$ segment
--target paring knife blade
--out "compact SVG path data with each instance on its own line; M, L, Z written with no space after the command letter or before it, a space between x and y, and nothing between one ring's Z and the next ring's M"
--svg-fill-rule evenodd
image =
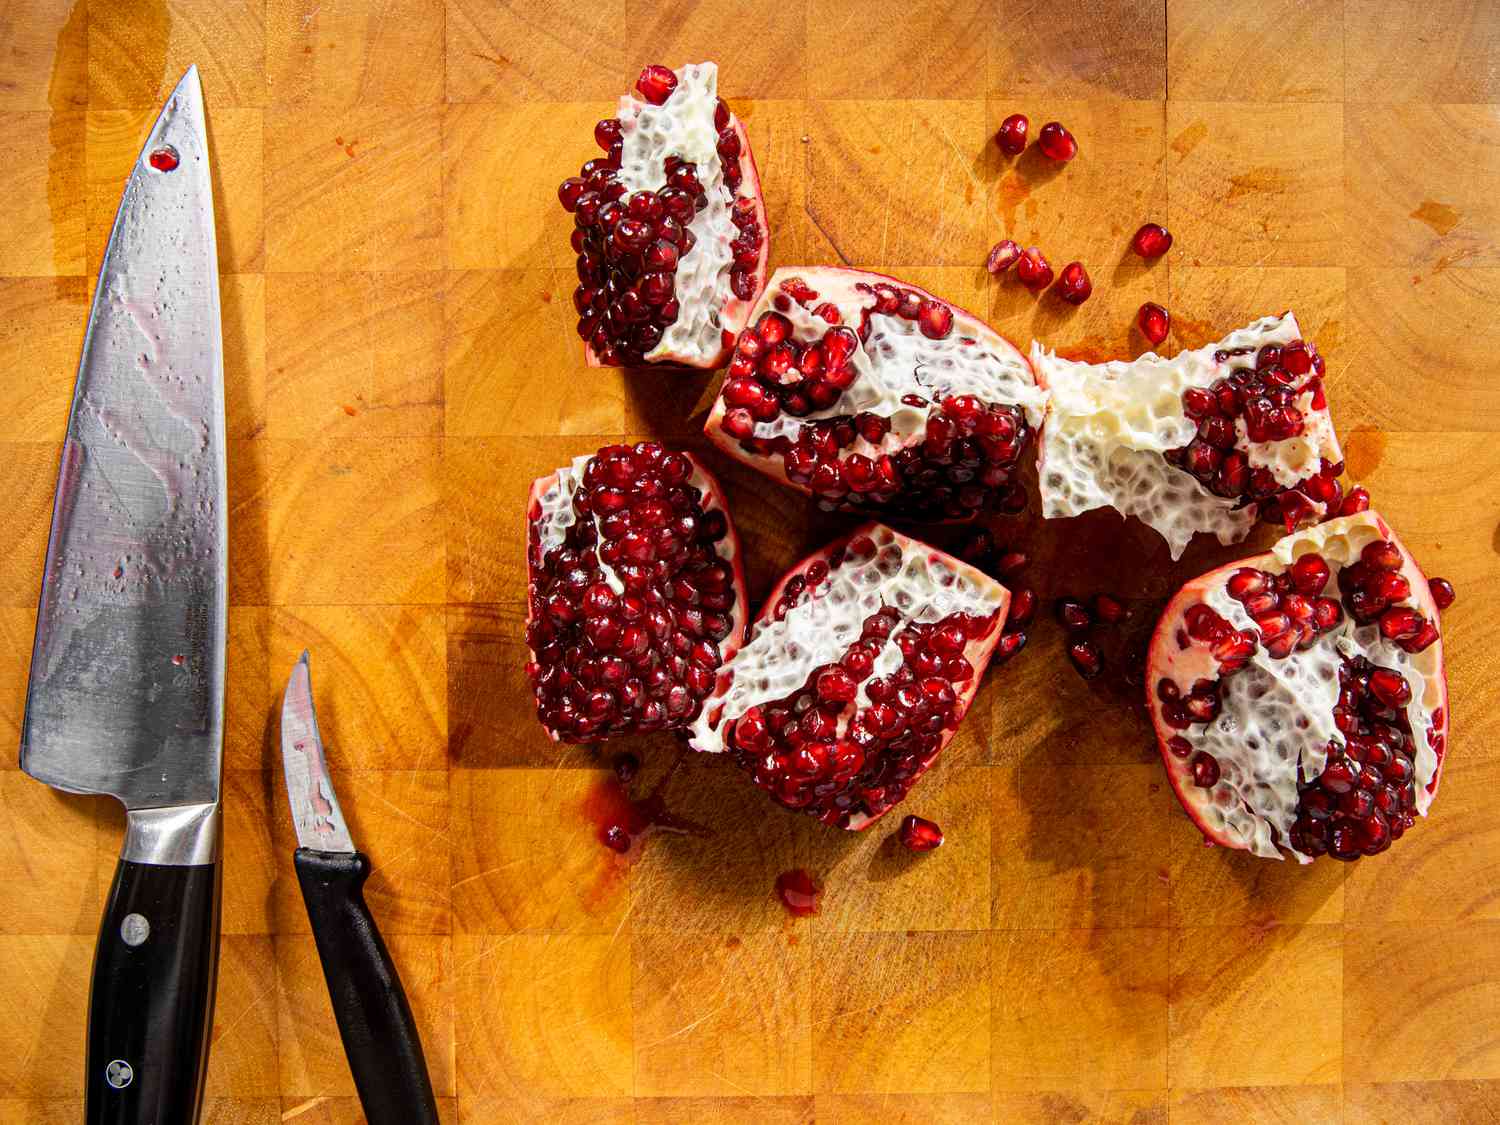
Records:
M371 868L368 858L353 847L330 777L312 699L308 655L305 650L292 672L283 696L281 723L282 752L289 799L299 843L294 862L348 1062L369 1125L438 1125L438 1115L421 1041L397 971L362 893Z
M41 593L20 753L21 769L60 790L113 795L127 807L127 835L100 931L91 991L85 1095L89 1123L194 1122L200 1110L216 973L219 924L219 801L222 746L227 570L225 431L219 288L208 143L202 92L195 67L186 73L164 106L128 178L103 261L86 334L61 461Z

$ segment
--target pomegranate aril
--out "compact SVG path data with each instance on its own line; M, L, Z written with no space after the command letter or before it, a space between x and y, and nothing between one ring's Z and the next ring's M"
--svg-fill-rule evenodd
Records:
M928 338L938 340L946 338L952 330L954 319L952 310L945 305L935 301L923 301L919 308L917 319L921 333Z
M1076 633L1088 630L1093 623L1092 615L1085 605L1075 600L1065 599L1058 602L1055 610L1058 621L1067 631Z
M669 67L659 64L652 64L645 68L637 80L636 87L644 99L654 105L660 105L666 102L676 88L678 80L676 75Z
M1440 577L1429 579L1429 589L1434 602L1439 610L1445 610L1451 606L1457 597L1453 585L1447 580Z
M1007 116L1002 122L994 137L995 143L1005 154L1013 156L1018 155L1024 150L1026 144L1029 122L1025 115L1017 113Z
M1331 573L1329 566L1320 554L1311 553L1299 557L1293 564L1290 574L1293 586L1301 594L1311 597L1321 594L1326 586Z
M901 843L908 849L915 852L926 852L938 848L944 841L943 833L937 823L909 814L901 822L899 833Z
M1165 341L1170 331L1170 314L1164 307L1152 302L1142 304L1138 313L1137 322L1144 336L1154 345L1158 345Z
M1367 490L1357 485L1346 494L1337 514L1344 517L1368 510L1370 506L1370 495Z
M1205 752L1200 752L1194 755L1189 765L1193 784L1198 787L1206 789L1211 788L1218 783L1220 776L1220 767L1216 758Z
M1024 286L1034 292L1044 289L1052 283L1054 275L1052 268L1038 247L1029 247L1022 252L1016 264L1017 275Z
M1146 223L1139 228L1131 240L1132 249L1141 257L1149 260L1160 257L1166 253L1172 244L1172 235L1165 227L1155 223Z
M1067 264L1063 269L1057 281L1057 288L1059 295L1063 300L1075 305L1080 305L1086 301L1092 292L1091 282L1081 262L1074 261Z
M1086 640L1074 640L1067 645L1067 653L1075 668L1084 679L1092 679L1101 672L1103 664L1102 657L1095 645Z
M1034 591L1028 588L1021 588L1013 594L1006 620L1006 630L1020 629L1031 622L1038 602Z
M988 254L985 265L988 272L994 275L998 275L1006 271L1017 262L1021 255L1021 247L1011 239L1004 239L994 245Z
M1043 125L1038 135L1037 146L1045 156L1054 161L1064 163L1072 160L1077 154L1077 142L1061 123L1054 121Z

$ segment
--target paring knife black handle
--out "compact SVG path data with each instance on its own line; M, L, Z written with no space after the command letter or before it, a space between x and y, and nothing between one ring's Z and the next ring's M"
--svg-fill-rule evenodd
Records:
M86 1073L86 1120L89 1125L195 1125L201 1108L216 984L220 914L220 869L217 863L189 866L163 866L122 859L118 864L96 948L90 997Z
M365 901L362 890L371 868L363 853L328 853L299 847L294 861L351 1072L369 1125L436 1125L439 1119L421 1042L398 974Z

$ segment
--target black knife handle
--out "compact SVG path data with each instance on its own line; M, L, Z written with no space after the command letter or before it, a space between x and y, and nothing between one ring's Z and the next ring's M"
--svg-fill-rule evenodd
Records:
M217 863L188 866L163 866L122 859L117 867L96 948L90 995L85 1092L87 1125L195 1125L202 1102L216 984L220 911L220 869Z
M330 853L299 847L294 861L350 1069L369 1125L436 1125L439 1119L421 1042L398 974L365 901L362 890L372 868L363 853Z

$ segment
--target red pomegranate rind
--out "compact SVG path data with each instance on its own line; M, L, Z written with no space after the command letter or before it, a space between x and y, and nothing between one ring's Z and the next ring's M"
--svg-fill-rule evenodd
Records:
M717 481L691 454L670 452L656 442L609 446L533 483L528 502L528 673L542 723L554 741L592 742L623 734L680 728L690 723L714 686L718 669L743 643L748 615L739 541Z
M1174 559L1180 557L1195 532L1211 532L1225 545L1244 539L1258 518L1293 528L1339 513L1343 460L1322 387L1323 361L1290 314L1261 319L1213 344L1166 359L1149 352L1135 360L1090 364L1063 359L1034 342L1031 361L1039 383L1051 393L1039 448L1038 470L1044 517L1063 517L1106 506L1141 519L1167 539Z
M1185 585L1167 606L1152 638L1147 677L1148 703L1166 767L1180 803L1210 841L1279 859L1283 848L1303 863L1323 854L1346 860L1383 851L1430 808L1445 757L1450 719L1442 649L1440 613L1419 566L1377 512L1367 511L1329 521L1281 539L1270 552L1216 569Z
M881 524L870 524L803 561L778 583L736 655L724 664L717 688L692 725L688 742L699 751L728 753L775 801L834 826L860 831L897 805L950 741L968 707L1000 637L1009 601L1009 591L976 568Z
M840 268L784 268L775 272L739 342L704 430L724 451L778 480L813 495L825 510L850 510L920 521L945 522L967 519L987 510L1016 511L1026 499L1017 482L1019 463L1041 417L1044 398L1023 355L975 316L923 289L880 274Z
M580 283L573 296L589 366L660 364L701 368L720 367L763 285L767 267L769 230L756 167L744 127L718 96L716 64L688 64L676 71L657 65L646 68L637 86L643 97L622 96L617 116L599 121L594 136L605 155L590 160L558 189L561 203L576 219L572 240Z

